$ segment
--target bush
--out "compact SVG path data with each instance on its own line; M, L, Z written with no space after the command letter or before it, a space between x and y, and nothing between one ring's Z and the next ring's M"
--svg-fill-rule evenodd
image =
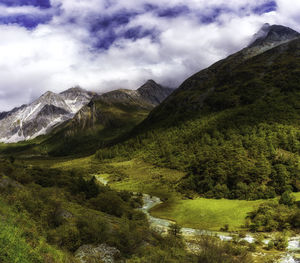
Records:
M64 224L55 229L49 231L47 240L52 244L58 245L60 247L65 248L70 251L74 252L75 251L82 245L80 235L80 233L76 226L68 224Z
M109 235L108 230L109 230L107 222L100 218L92 215L86 215L88 216L83 216L78 219L76 225L79 231L80 235L81 243L84 244L89 244L93 243L96 244L100 244L104 242L108 239Z
M181 226L176 223L172 224L170 224L169 227L168 231L169 235L170 235L177 238L181 238Z
M287 206L291 206L295 204L295 197L291 195L291 192L289 191L285 191L281 196L279 202L279 203Z
M279 204L274 201L271 202L263 203L254 211L248 214L248 218L251 222L249 227L252 232L263 231L269 232L276 231L282 231L286 229L294 228L296 229L299 222L298 217L299 212L299 208L295 207L291 207L284 205Z
M124 202L121 198L117 193L112 191L107 191L109 192L99 194L98 196L89 200L91 207L95 209L115 216L120 217L124 214L125 210L124 206Z
M257 245L254 243L249 243L248 246L249 251L251 252L255 252L257 248Z
M283 234L278 234L274 240L273 239L274 245L274 247L278 250L283 251L287 248L288 244L288 240L287 240L286 236L282 235Z
M270 240L267 245L266 249L268 250L272 250L274 247L274 242L271 240Z
M236 244L229 242L222 242L219 238L215 237L203 236L197 243L200 248L201 248L198 257L198 262L205 263L250 263L254 261L251 256L247 251L247 250L243 248Z

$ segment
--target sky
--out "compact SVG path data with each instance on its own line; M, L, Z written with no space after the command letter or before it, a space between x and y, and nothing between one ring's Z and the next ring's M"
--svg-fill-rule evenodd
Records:
M102 92L120 88L136 89L149 79L153 79L164 86L177 87L189 76L248 45L254 35L264 23L286 25L300 32L300 0L172 0L0 0L0 112L32 101L47 91L59 92L78 85L86 89L98 92Z

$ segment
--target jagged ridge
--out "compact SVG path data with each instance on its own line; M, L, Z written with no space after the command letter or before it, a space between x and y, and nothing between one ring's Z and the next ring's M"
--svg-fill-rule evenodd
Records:
M90 101L93 95L93 94L77 87L68 90L60 94L57 94L50 91L47 92L30 104L16 108L9 112L0 113L0 142L11 143L35 138L40 135L45 134L52 130L53 127L73 117L77 111Z

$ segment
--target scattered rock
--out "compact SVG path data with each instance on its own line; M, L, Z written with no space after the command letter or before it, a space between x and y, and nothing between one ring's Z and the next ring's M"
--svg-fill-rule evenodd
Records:
M58 220L65 220L69 219L73 217L73 214L70 212L62 208L59 208L55 213L55 218Z
M105 244L102 244L98 246L92 245L84 245L79 248L75 253L75 257L82 263L115 263L115 259L119 257L120 253L120 251L114 247L110 247Z
M8 189L6 188L11 187L22 188L23 186L17 182L6 176L4 176L0 178L0 189Z

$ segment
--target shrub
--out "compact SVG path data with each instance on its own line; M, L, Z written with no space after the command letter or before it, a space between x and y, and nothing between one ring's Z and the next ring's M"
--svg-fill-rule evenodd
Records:
M288 241L286 237L287 236L281 235L283 234L278 234L274 240L273 239L274 245L274 246L277 250L281 250L282 251L286 249L288 245Z
M274 247L274 242L271 240L270 240L267 245L266 249L268 250L272 250Z
M95 216L89 215L87 216L83 216L78 219L76 223L76 225L79 231L80 235L81 243L85 244L89 244L93 243L98 244L102 243L108 239L108 230L109 230L107 222L100 218Z
M279 202L279 203L287 206L291 206L295 204L295 197L291 195L290 191L285 191L281 196Z
M168 231L169 235L179 238L181 237L181 226L176 223L172 224L170 224L169 227Z
M203 236L197 243L200 248L201 248L198 257L198 262L205 263L249 263L253 262L251 255L247 251L247 250L243 248L236 244L229 242L222 242L219 238L215 237Z
M80 247L81 243L80 233L76 226L69 224L64 224L55 229L49 231L47 240L51 243L67 249L73 252Z
M91 207L95 209L115 216L120 217L124 214L125 210L123 201L119 195L115 192L111 191L107 191L109 192L99 194L98 196L89 200Z

